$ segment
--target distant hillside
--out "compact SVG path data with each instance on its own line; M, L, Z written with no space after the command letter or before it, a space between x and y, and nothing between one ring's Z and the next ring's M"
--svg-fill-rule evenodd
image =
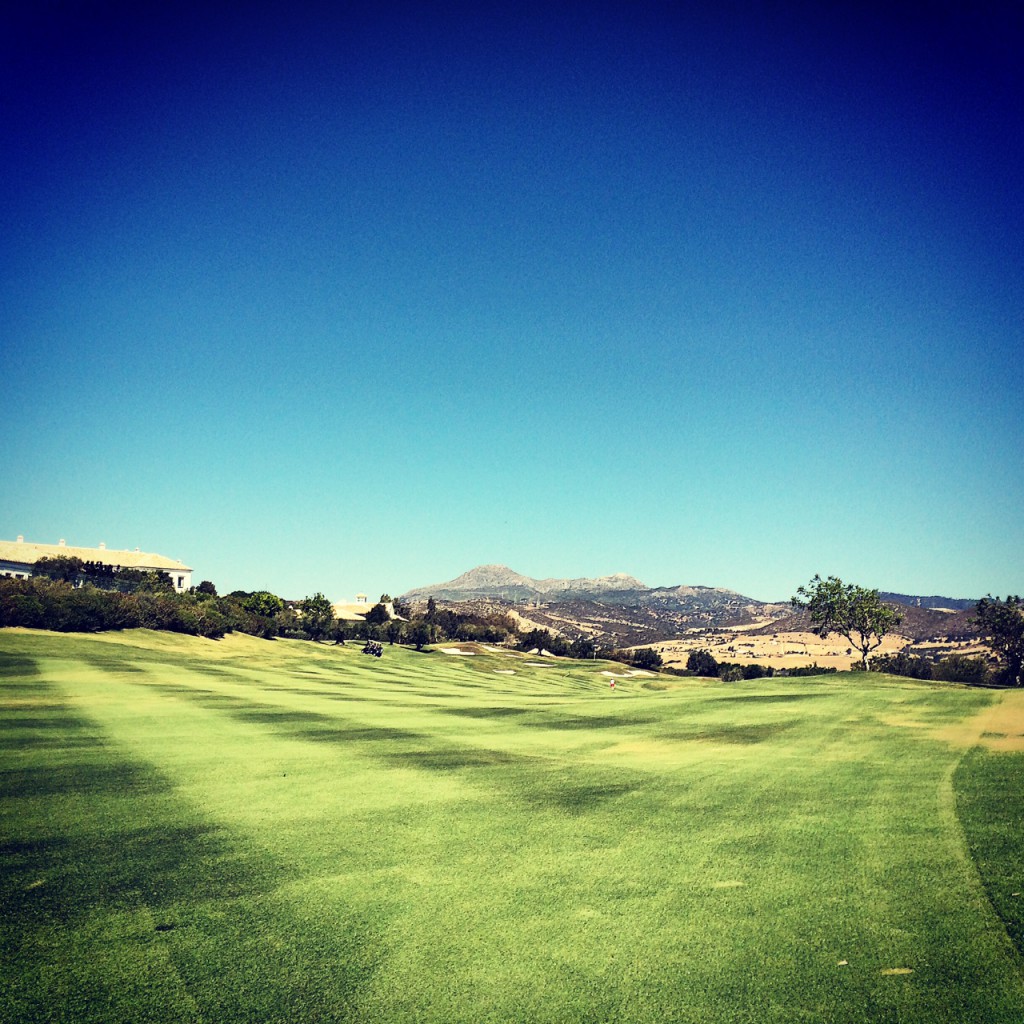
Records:
M504 602L510 606L528 604L528 619L571 637L584 634L614 645L629 646L673 638L689 630L752 624L788 613L789 605L767 604L723 588L699 586L649 587L634 577L621 573L595 578L533 580L499 564L477 567L451 581L408 591L401 599L414 605L432 597L441 604L487 603Z
M448 582L412 589L401 597L408 601L424 600L432 596L437 600L453 601L497 598L510 601L555 600L569 596L593 596L624 592L641 591L648 589L641 581L621 573L595 579L551 579L537 580L522 575L502 565L483 565L475 568Z
M899 610L904 620L892 632L916 641L941 639L958 640L972 639L978 636L978 630L970 621L973 614L974 602L965 610L943 610L935 608L918 607L912 604L904 604ZM753 632L761 633L810 631L811 627L809 614L805 611L791 610L789 614ZM899 603L885 595L881 595L894 603Z
M403 601L419 607L432 597L442 606L460 607L464 610L517 611L533 622L572 638L583 634L613 646L631 646L671 639L696 631L756 626L757 633L808 629L807 613L795 613L790 604L761 602L728 589L704 586L650 587L624 572L596 578L530 578L502 565L482 565L450 581L412 589L401 596ZM904 620L899 632L915 639L975 635L969 621L975 601L942 597L920 597L885 592L881 598L900 605Z
M940 596L916 596L886 592L880 592L880 596L883 600L918 608L963 611L971 609L977 604L977 599L952 598Z

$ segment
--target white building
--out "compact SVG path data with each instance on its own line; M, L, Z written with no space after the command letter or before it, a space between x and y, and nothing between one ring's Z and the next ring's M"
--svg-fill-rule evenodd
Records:
M141 552L138 548L128 551L107 549L104 543L95 548L68 546L63 538L56 544L27 543L21 535L15 541L0 541L0 576L27 578L31 576L35 563L42 558L75 557L85 562L97 562L118 568L165 572L170 576L175 590L182 593L192 586L193 569L176 560L157 554Z

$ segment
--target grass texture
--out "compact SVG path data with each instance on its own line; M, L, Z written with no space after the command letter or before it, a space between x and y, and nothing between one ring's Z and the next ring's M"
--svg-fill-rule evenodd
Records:
M540 660L477 647L473 656L388 648L380 660L346 648L233 636L218 641L142 631L85 636L0 632L0 1019L21 1022L475 1022L1014 1022L1024 1021L1020 908L1024 755L991 752L948 739L1002 696L866 674L722 683L636 675L609 683L607 663Z

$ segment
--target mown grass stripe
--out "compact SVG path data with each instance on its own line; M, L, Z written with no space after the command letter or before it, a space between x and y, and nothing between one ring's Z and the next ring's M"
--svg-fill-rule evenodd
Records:
M978 746L965 755L954 775L957 813L964 830L969 851L993 908L1002 922L1024 965L1024 753L991 751Z

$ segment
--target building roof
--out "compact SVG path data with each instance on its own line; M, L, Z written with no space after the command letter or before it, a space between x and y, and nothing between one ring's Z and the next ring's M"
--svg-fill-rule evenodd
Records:
M345 621L363 621L372 607L365 601L358 601L354 602L339 602L331 604L335 618ZM384 605L392 619L397 619L401 617L395 615L393 603L389 602ZM357 595L358 598L366 595Z
M91 561L124 568L153 569L168 571L193 571L181 562L159 554L142 552L137 549L130 551L108 549L104 547L93 548L72 546L64 544L45 544L31 543L20 541L0 541L0 561L33 564L42 558L63 557L76 557L86 562Z

